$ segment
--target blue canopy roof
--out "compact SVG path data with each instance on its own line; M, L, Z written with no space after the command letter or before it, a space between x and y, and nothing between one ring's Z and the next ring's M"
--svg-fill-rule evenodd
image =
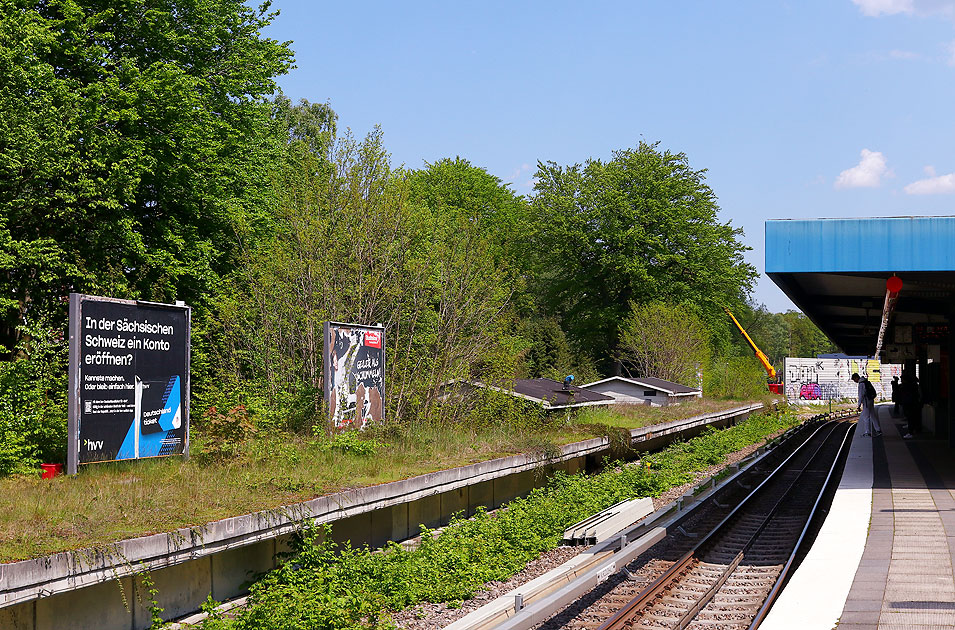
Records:
M787 220L766 221L766 273L810 319L847 354L870 355L875 351L888 277L898 274L903 283L886 338L894 342L883 350L897 357L911 356L913 342L895 342L894 326L905 325L907 330L934 331L952 318L955 307L955 216L911 217ZM908 339L912 333L904 332L897 339Z
M901 273L907 271L955 271L955 216L938 217L907 217L791 220L770 220L766 222L766 273L841 272L851 273L877 271Z

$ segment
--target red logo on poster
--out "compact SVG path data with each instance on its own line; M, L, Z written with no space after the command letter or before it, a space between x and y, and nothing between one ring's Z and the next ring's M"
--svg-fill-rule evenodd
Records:
M368 331L364 333L364 345L371 347L381 349L381 332L376 332Z

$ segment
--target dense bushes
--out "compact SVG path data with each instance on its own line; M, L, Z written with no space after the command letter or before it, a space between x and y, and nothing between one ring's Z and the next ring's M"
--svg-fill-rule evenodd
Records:
M192 385L196 420L208 409L245 408L254 426L307 432L324 418L321 323L329 319L387 326L388 419L411 423L425 419L494 422L500 405L444 395L447 381L476 378L505 385L517 376L595 376L620 371L621 327L631 308L662 300L698 318L702 349L677 346L683 369L664 375L684 379L704 355L736 357L721 305L744 309L756 270L743 259L742 231L720 218L716 195L686 155L649 142L568 167L540 161L533 196L522 198L497 177L457 156L412 169L393 166L378 128L361 141L337 130L337 116L328 104L292 103L275 90L275 78L292 67L292 51L262 33L274 16L266 4L254 9L237 0L197 3L171 0L158 9L140 0L107 11L87 0L35 4L1 15L0 112L11 120L0 132L7 159L0 170L0 293L1 453L25 469L62 446L64 345L39 353L17 351L31 322L43 320L48 329L66 333L66 296L73 291L160 301L184 300L193 307ZM734 392L725 379L709 379L717 396ZM637 370L654 376L660 365L647 363Z
M0 363L0 476L15 474L34 474L42 462L56 463L65 461L66 439L66 402L67 378L65 344L60 333L40 325L30 326L22 337L14 360Z
M692 480L694 472L721 462L726 454L756 442L796 422L790 415L768 415L751 418L733 428L710 432L643 459L641 466L621 466L593 476L559 474L547 485L492 515L480 510L471 520L456 519L438 535L424 529L420 547L410 552L392 543L381 553L331 542L326 529L306 529L296 541L294 557L252 587L248 608L233 622L212 619L205 628L230 627L236 630L267 629L277 630L387 627L387 613L425 601L453 603L471 597L477 587L490 580L505 580L538 554L557 545L565 527L617 502L633 497L658 495L669 488Z

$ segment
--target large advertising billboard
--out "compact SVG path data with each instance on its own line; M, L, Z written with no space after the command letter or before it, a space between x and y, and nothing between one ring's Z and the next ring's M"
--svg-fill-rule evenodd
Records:
M384 419L385 399L385 327L332 322L326 322L324 328L324 393L329 409L331 424L334 429L349 427L363 428L368 422L378 422Z
M70 294L69 426L67 470L75 475L79 464L184 454L188 454L190 381L189 374L191 309L183 304L172 305Z

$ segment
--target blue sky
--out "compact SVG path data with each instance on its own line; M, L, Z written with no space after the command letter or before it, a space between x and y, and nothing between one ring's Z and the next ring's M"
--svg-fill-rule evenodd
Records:
M792 305L763 273L764 219L955 214L955 0L859 0L624 2L406 2L323 3L312 0L274 0L281 13L266 35L294 44L297 68L278 82L289 98L331 103L341 125L361 136L378 123L395 163L415 168L444 157L460 156L500 177L519 193L530 194L537 161L574 164L637 145L641 139L687 155L693 169L707 169L707 181L719 197L722 219L744 228L749 260L762 274L754 297L776 312Z

